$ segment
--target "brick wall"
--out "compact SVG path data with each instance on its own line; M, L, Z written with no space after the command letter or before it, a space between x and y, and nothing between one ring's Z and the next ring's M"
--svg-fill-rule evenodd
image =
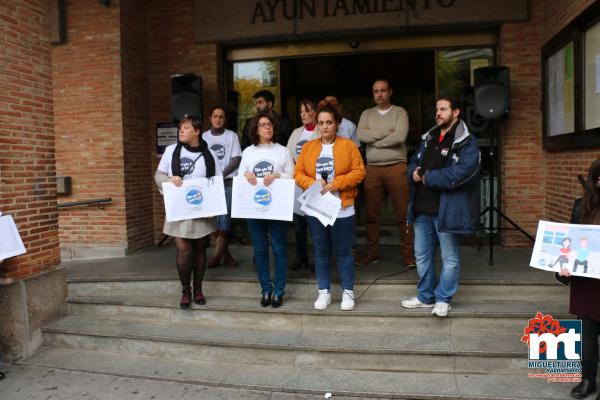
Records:
M9 259L0 266L0 279L4 284L14 278L20 279L33 276L56 267L60 261L56 203L56 192L51 61L51 46L49 42L50 25L48 16L50 9L48 0L3 0L0 4L0 54L3 61L0 65L0 159L0 211L13 216L27 250L27 254Z
M546 218L554 221L565 222L569 220L574 199L582 194L582 189L576 178L577 174L587 175L587 171L592 161L600 156L600 149L569 150L546 153L544 168L547 172L546 177L545 208ZM551 0L544 3L544 27L542 39L542 46L595 1L593 0Z
M174 0L167 2L159 0L150 0L149 5L148 66L150 111L149 125L151 141L151 150L154 160L153 171L157 168L158 160L155 155L156 141L156 122L170 122L170 76L177 73L192 72L202 77L203 81L205 125L208 119L206 116L211 106L224 101L224 83L220 61L219 47L215 44L194 44L193 0ZM164 220L164 206L162 197L153 185L152 190L154 197L154 217L156 241L162 237L162 228Z
M147 2L143 0L132 0L121 3L121 39L123 134L125 173L124 177L125 183L126 217L128 250L137 250L153 243L153 206L151 192L154 189L152 185L152 165L151 142L148 117L148 82L147 59Z
M501 160L502 208L505 214L530 234L535 235L538 220L544 217L544 153L542 149L541 122L542 115L540 108L541 95L540 42L542 27L542 18L541 1L533 0L530 4L530 17L528 22L503 24L500 31L499 63L510 68L511 92L511 112L504 125L500 135L501 145L500 156ZM530 242L522 235L515 231L504 231L503 244L511 246L529 246Z
M91 249L114 249L116 254L123 253L127 246L126 217L126 197L124 183L123 105L122 99L120 13L118 1L113 0L110 7L101 6L96 0L68 0L66 9L67 43L55 46L52 56L55 114L56 148L56 166L58 175L72 176L73 195L59 197L59 203L111 196L113 202L106 206L82 206L61 210L59 220L61 248L65 257L78 256L69 253L81 248L85 252Z
M534 0L530 2L530 20L524 23L504 24L501 29L500 54L500 64L511 68L511 113L504 126L501 151L502 193L503 211L531 234L535 234L538 220L545 219L566 223L570 216L573 200L582 192L575 175L585 172L593 159L599 156L599 149L569 150L557 152L545 152L542 147L542 111L540 106L542 97L541 47L594 1L587 0L550 1ZM509 231L504 234L503 243L509 246L526 246L530 243L519 233Z

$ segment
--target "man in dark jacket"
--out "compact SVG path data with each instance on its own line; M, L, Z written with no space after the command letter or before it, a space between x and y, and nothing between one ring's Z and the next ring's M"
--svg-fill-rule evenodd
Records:
M410 195L408 213L408 224L413 223L415 235L415 254L419 279L417 287L418 295L400 303L406 308L433 307L432 314L445 318L450 310L450 301L458 288L460 264L459 235L476 233L479 221L480 152L475 137L469 133L466 125L460 118L460 101L455 96L443 95L438 98L436 105L436 125L423 135L419 148L410 161L407 172L410 189ZM435 270L435 257L437 243L441 244L442 270L438 281Z
M278 115L273 109L275 98L272 92L265 90L261 90L252 95L255 102L257 113L266 111L271 112L274 114L277 120L277 129L276 142L286 147L292 130L290 122L287 117ZM253 118L251 117L246 120L243 130L241 141L241 145L242 151L253 143L250 139L250 126L249 121Z

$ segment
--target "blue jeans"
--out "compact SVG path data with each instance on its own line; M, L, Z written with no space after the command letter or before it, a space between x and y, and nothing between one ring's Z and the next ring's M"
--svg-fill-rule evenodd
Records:
M227 186L226 184L225 189L225 195L228 214L217 216L217 230L229 232L231 229L231 208L232 190L232 186Z
M349 290L353 290L354 278L354 262L352 254L352 249L355 239L355 215L344 218L338 218L335 222L333 226L323 226L316 217L306 216L306 221L312 237L315 261L315 271L319 289L330 289L331 279L331 261L332 251L335 256L342 288Z
M305 217L294 213L293 216L293 220L295 232L295 237L296 245L295 243L296 259L298 261L308 261L307 240L307 225Z
M247 221L252 240L253 245L256 268L260 285L263 293L270 293L274 291L274 295L283 296L286 283L286 276L288 264L287 247L287 231L288 221L249 219ZM275 270L274 285L270 277L269 254L268 250L269 242L269 231L271 238L271 245L274 256L275 266Z
M419 280L417 285L418 299L423 303L430 304L434 302L444 302L449 303L458 289L460 266L460 254L459 235L439 232L437 216L433 216L418 214L414 222L415 242L415 255ZM436 275L435 258L436 249L438 242L440 246L442 263L442 271L438 282Z

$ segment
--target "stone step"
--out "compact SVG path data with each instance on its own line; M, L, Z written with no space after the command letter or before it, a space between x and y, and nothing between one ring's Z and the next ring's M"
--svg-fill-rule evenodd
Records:
M140 378L181 383L311 395L322 395L328 392L333 393L333 400L341 396L372 398L441 400L477 399L484 400L514 400L518 399L537 400L567 399L572 384L548 383L543 380L528 378L525 373L520 375L443 373L396 372L343 370L324 365L319 368L304 368L282 365L277 361L272 364L253 368L247 365L209 362L169 357L144 356L114 352L46 347L20 363L27 365L105 374L121 377Z
M313 310L313 300L286 298L281 308L261 307L258 297L247 298L237 297L208 297L206 306L193 305L190 310L181 310L178 305L179 299L178 295L160 296L148 292L143 295L120 295L74 298L68 299L68 314L73 315L134 321L167 322L174 323L191 322L207 327L262 329L315 330L327 330L333 327L366 332L371 331L418 334L425 332L468 334L476 332L503 332L518 335L539 310L556 318L569 318L567 301L503 301L453 302L449 318L432 317L430 309L403 309L397 301L373 300L357 300L354 311L339 311L339 297L333 296L333 302L326 311Z
M548 299L568 301L568 290L561 286L552 282L525 283L505 282L495 280L483 281L467 281L462 283L454 299L458 301L481 301L509 299L523 301L535 301L539 299ZM180 284L178 280L172 279L160 279L156 280L119 280L97 281L78 281L69 283L69 296L78 297L112 295L125 295L133 293L151 293L155 295L168 295L180 292ZM363 294L362 298L366 300L401 300L416 295L416 277L411 279L379 281L371 285L372 281L358 280L355 284L355 293L357 297ZM208 279L204 281L203 288L204 294L210 297L223 296L255 297L260 295L260 286L255 278L238 278ZM295 279L287 281L286 296L301 299L312 299L316 297L317 285L315 279ZM332 293L342 292L339 284L332 284Z
M519 341L519 335L511 335L490 333L483 335L451 335L428 332L418 335L405 335L389 332L364 332L353 330L311 330L203 328L191 323L163 323L137 322L69 316L44 328L46 346L94 350L99 349L130 354L178 358L200 359L204 361L225 362L258 366L276 364L300 368L317 368L324 366L341 369L417 372L454 372L475 373L522 374L527 367L527 347Z

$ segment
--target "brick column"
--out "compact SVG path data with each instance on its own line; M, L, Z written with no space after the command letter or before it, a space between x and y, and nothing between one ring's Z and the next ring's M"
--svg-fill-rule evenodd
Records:
M11 0L0 3L0 40L2 44L0 51L2 62L0 66L0 149L0 210L14 218L27 251L26 254L5 260L0 266L0 358L10 361L31 353L41 342L40 328L43 324L63 314L66 291L64 270L58 267L60 262L57 211L51 62L50 27L49 19L50 9L49 0Z

